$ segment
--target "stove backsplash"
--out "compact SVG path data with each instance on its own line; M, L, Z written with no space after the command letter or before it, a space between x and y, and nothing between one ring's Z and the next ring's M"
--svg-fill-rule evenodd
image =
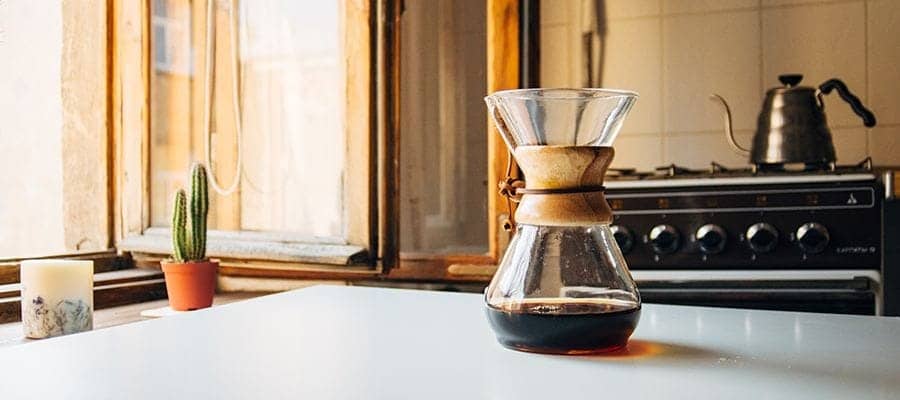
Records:
M854 163L871 155L876 165L900 165L900 67L900 23L900 0L850 1L775 1L683 2L656 0L610 0L593 2L541 1L541 44L540 86L550 87L585 86L621 87L636 90L642 94L616 143L617 153L613 166L650 170L656 166L673 163L694 168L704 168L712 159L728 166L743 166L748 160L730 150L724 136L720 108L706 98L713 92L726 97L733 110L737 141L749 145L765 89L778 85L777 76L783 73L804 73L804 84L815 85L833 76L843 79L876 114L879 126L867 130L838 96L826 96L826 109L833 134L839 163ZM584 32L594 32L588 44ZM599 18L581 18L593 14Z

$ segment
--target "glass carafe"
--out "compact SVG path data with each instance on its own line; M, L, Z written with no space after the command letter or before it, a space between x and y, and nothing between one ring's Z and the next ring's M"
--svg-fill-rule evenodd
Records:
M614 350L625 346L638 321L641 307L639 294L611 230L612 213L603 195L603 177L614 155L612 146L624 119L637 97L633 92L599 89L524 89L496 92L486 98L490 114L524 175L526 188L515 190L520 197L515 216L515 233L485 294L488 318L500 344L517 350L563 354L588 354Z

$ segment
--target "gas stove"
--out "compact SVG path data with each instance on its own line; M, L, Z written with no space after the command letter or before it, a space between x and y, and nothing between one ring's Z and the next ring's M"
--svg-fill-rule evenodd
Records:
M656 168L653 172L614 168L606 179L606 197L614 213L613 232L630 268L642 284L642 293L651 297L663 295L664 302L711 305L748 305L761 308L872 314L882 312L882 293L885 249L884 206L892 191L886 189L884 176L868 158L856 164L796 168L774 167L764 168L752 167L730 168L714 162L707 169L694 169L673 165ZM683 291L686 286L701 290L686 297ZM705 298L712 293L717 294L717 298Z

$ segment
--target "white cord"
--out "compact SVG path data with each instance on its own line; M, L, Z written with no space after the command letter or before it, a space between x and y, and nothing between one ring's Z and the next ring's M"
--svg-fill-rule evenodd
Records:
M231 81L233 114L237 144L237 156L235 174L231 183L225 190L221 187L211 166L212 154L211 138L212 134L211 125L212 90L211 85L213 44L215 40L214 0L207 0L206 21L205 60L204 83L204 99L203 103L205 138L206 167L209 177L209 181L215 192L224 196L230 195L237 189L241 179L243 169L242 160L242 129L241 106L239 96L239 85L240 73L238 69L239 64L236 19L234 11L236 0L232 1L228 8L230 43L231 47L230 57L232 65L232 77Z

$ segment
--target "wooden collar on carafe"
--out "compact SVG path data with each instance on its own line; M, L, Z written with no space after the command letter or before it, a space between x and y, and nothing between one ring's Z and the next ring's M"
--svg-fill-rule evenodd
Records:
M581 226L607 224L612 222L612 213L604 197L603 177L614 156L614 150L610 147L576 146L520 146L515 149L515 159L525 175L527 183L523 189L521 181L509 177L500 183L501 193L511 201L518 201L518 206L514 216L517 222L528 224L558 226Z

